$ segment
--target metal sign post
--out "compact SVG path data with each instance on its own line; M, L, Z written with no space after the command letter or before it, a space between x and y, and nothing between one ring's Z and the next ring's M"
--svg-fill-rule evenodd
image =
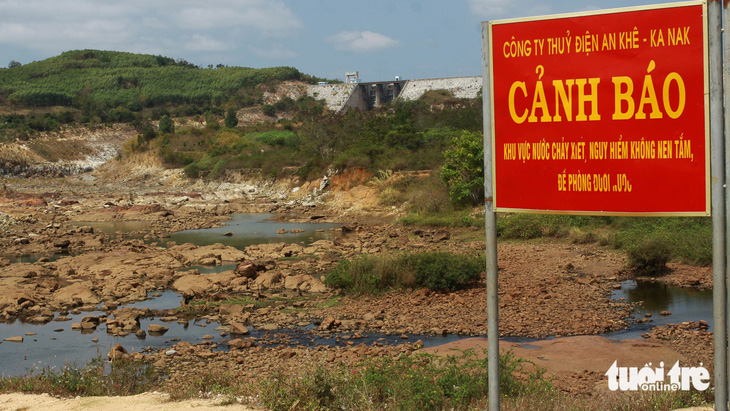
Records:
M729 146L725 145L724 122L730 120L724 117L723 102L723 72L728 69L727 65L723 68L722 56L723 52L722 29L723 25L722 6L719 0L711 0L708 4L708 25L710 92L710 120L711 152L711 176L713 235L713 296L715 409L719 411L727 411L727 379L727 303L726 252L726 204L725 185L727 169L725 162L726 155L725 151Z
M725 187L730 175L730 169L726 165L726 159L730 157L730 136L724 135L730 128L730 110L723 111L723 101L728 104L730 82L722 78L730 75L730 41L723 41L722 32L724 27L730 27L730 17L727 0L724 4L724 11L719 0L711 0L708 5L708 19L710 52L710 75L711 87L710 91L711 117L712 159L713 175L717 175L717 179L713 178L712 195L718 198L717 203L713 199L713 292L714 346L715 410L727 411L728 389L728 356L727 289L728 285L727 268L728 247L727 236L728 229L727 211L730 207L730 201L727 197ZM719 120L724 117L724 122ZM723 50L725 57L723 61Z
M482 22L482 42L483 46L482 65L482 78L483 82L482 95L483 101L484 173L486 251L487 296L488 338L488 367L489 389L489 407L493 410L500 410L499 375L499 325L497 245L496 214L493 209L493 190L492 183L493 179L492 156L492 127L490 123L491 115L490 73L489 40L489 26L488 22Z

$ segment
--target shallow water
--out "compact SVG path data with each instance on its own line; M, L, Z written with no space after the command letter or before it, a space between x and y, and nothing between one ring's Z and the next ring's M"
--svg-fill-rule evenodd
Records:
M71 323L80 322L83 317L93 315L105 315L100 311L69 315L72 320L61 322L51 322L43 325L24 323L17 321L0 325L0 341L7 337L24 336L24 343L0 342L0 350L2 365L0 376L20 375L29 370L47 367L61 367L68 364L83 365L99 355L104 359L112 347L118 343L130 352L141 352L145 347L160 348L169 348L178 342L172 339L197 343L204 341L202 337L208 334L215 338L206 340L217 344L224 339L232 339L230 335L225 337L221 336L221 332L214 329L222 325L216 322L198 321L191 320L187 326L173 322L162 322L157 318L140 319L142 330L146 331L150 323L165 325L170 329L160 337L147 334L146 338L140 339L134 334L123 336L114 336L106 333L106 324L100 324L96 330L79 331L71 329ZM258 345L278 345L281 337L289 339L288 344L294 346L346 346L345 341L351 341L355 344L379 342L385 344L398 344L404 342L414 342L421 339L426 347L447 343L464 337L453 335L444 337L438 336L412 335L406 340L401 339L400 335L386 335L378 333L361 333L363 338L353 339L346 339L341 336L338 343L336 335L325 337L314 337L310 332L316 327L312 324L301 328L264 331L249 327L251 333L244 338L263 338L275 336L276 344L257 340ZM165 291L158 297L128 305L125 307L147 308L160 310L173 309L180 306L181 296L173 291ZM220 344L215 350L227 350L227 344ZM37 335L27 336L26 332L33 332ZM93 342L92 338L98 338L98 342Z
M642 318L648 313L652 315L646 323L636 324L625 330L604 334L603 336L613 339L632 339L641 338L641 334L648 332L652 327L675 323L704 320L709 323L709 331L713 330L713 290L699 290L688 288L674 287L664 284L645 281L630 281L623 281L621 290L617 290L612 293L612 299L625 298L629 301L634 302L644 301L643 306L638 306L632 315L635 319ZM669 311L672 315L665 316L659 315L663 311Z
M28 369L50 366L60 367L69 362L84 364L98 355L105 358L110 348L119 342L129 351L142 351L145 347L164 348L177 344L172 338L199 344L205 334L213 335L213 344L224 338L215 329L221 324L191 321L187 327L177 323L164 323L156 319L141 319L141 329L146 330L150 323L162 324L170 328L162 337L149 335L143 340L133 334L121 337L108 334L103 323L89 334L71 330L71 324L89 315L103 315L102 311L69 316L73 320L65 322L52 322L42 325L28 324L17 321L0 325L0 339L16 336L24 336L24 343L0 342L0 375L20 375ZM634 312L633 317L642 319L647 312L652 314L650 322L632 325L629 329L602 335L608 338L621 340L639 338L652 327L672 323L707 320L712 331L712 290L700 291L647 282L625 281L620 290L613 291L611 299L625 298L630 301L644 301L644 305ZM184 231L172 234L169 239L178 243L192 243L198 245L221 243L241 249L254 244L283 242L308 244L321 239L331 239L342 234L331 230L341 225L324 223L284 223L267 221L273 214L237 214L222 227ZM362 339L336 341L336 336L315 339L310 333L314 325L301 328L265 332L251 328L250 337L258 338L274 335L284 335L291 339L291 345L344 345L345 341L369 344L376 342L392 344L422 340L426 347L452 342L465 337L455 335L441 336L410 335L408 340L401 340L399 335L386 335L378 333L363 333ZM180 306L181 296L173 291L164 291L161 296L127 306L160 310L174 309ZM140 231L149 227L149 222L116 222L104 223L80 222L76 225L88 225L99 231L111 233ZM235 269L235 264L212 267L189 267L198 270L203 274L216 273ZM11 262L35 262L41 255L15 258ZM293 228L305 229L301 234L275 234L281 227L289 232ZM536 339L518 338L504 338L510 341L527 343ZM661 316L660 311L671 311L671 316ZM32 336L25 336L26 331L36 333ZM217 349L228 349L224 343ZM52 260L63 255L53 255Z
M118 232L127 233L145 230L149 230L151 223L150 221L113 221L109 222L70 222L70 225L78 227L89 226L93 228L95 232L100 232L108 234L113 234Z
M266 220L274 216L273 214L262 214L243 213L233 215L232 219L226 222L224 226L206 229L188 230L171 234L169 240L174 241L179 244L190 243L201 246L219 243L241 249L254 244L277 243L283 242L290 243L310 244L315 241L326 239L330 240L342 234L329 229L343 226L341 224L329 223L285 223ZM293 234L289 232L296 228L306 230L301 233ZM287 234L277 234L278 229L286 229ZM231 236L225 236L228 232Z

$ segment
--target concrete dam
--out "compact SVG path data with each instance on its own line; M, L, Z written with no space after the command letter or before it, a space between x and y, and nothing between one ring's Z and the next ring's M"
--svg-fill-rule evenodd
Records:
M461 77L411 80L400 80L376 82L368 82L312 85L307 87L307 95L317 99L324 99L329 109L338 112L348 108L356 108L364 111L372 109L400 98L404 100L415 100L419 98L426 92L432 90L445 90L451 92L456 98L476 98L482 87L482 76L472 76L470 77Z

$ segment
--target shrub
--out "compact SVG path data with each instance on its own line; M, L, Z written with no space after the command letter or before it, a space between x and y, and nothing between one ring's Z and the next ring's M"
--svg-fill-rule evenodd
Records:
M236 110L233 108L229 108L229 109L224 120L225 126L228 128L233 128L237 126L239 121L237 117Z
M666 263L670 261L672 254L672 249L670 245L666 240L659 238L655 238L645 242L637 244L629 249L628 253L629 263L629 267L638 275L658 276L666 273L667 269Z
M539 215L529 214L512 214L498 220L497 227L498 237L505 239L520 239L524 240L541 237L543 234L543 217Z
M184 169L184 173L188 178L195 179L199 177L200 177L200 171L201 171L200 167L197 163L193 162L193 163L187 165Z
M220 178L218 177L222 176L226 169L226 161L222 159L217 162L216 163L211 172L210 177L210 178L215 179Z
M267 116L274 117L276 114L276 108L271 105L265 104L261 106L262 113Z
M170 118L169 116L165 115L160 118L159 125L159 131L162 133L174 133L174 124Z
M484 270L485 264L483 257L459 255L446 252L425 252L421 253L388 255L365 255L352 260L344 260L331 272L326 276L325 283L328 287L341 288L353 294L374 294L398 287L427 287L433 290L447 290L451 291L468 287L477 281Z
M451 148L444 151L445 162L441 170L441 177L448 186L451 200L460 204L470 202L475 205L481 202L484 196L484 181L483 168L484 164L483 143L482 133L463 131L460 135L453 139Z
M261 388L261 400L266 407L273 410L308 409L381 409L414 410L449 409L485 409L488 395L488 363L486 358L479 358L472 349L453 356L443 357L426 354L418 354L396 358L371 358L353 366L340 363L335 365L311 364L297 375L286 374L281 372L273 378L265 381ZM544 370L540 368L532 372L527 371L532 363L515 357L510 353L500 356L500 393L506 397L515 397L537 393L548 395L554 391L552 385L543 378Z
M29 393L48 393L52 395L63 396L121 396L138 394L159 386L160 377L154 370L151 365L127 359L123 359L111 362L108 369L102 357L98 356L83 367L79 367L74 364L66 366L58 370L49 366L36 373L29 371L26 375L18 377L8 377L0 379L0 391L4 392L13 391L19 391Z

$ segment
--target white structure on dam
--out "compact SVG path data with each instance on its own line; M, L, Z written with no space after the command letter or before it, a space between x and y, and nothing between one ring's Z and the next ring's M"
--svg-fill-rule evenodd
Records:
M362 110L368 110L397 99L416 100L429 90L446 90L452 93L454 97L463 98L476 98L482 86L482 76L477 76L465 77L410 80L399 80L379 82L356 82L340 84L324 84L308 86L307 95L317 99L324 99L329 109L333 111L340 111L346 108L356 108Z

